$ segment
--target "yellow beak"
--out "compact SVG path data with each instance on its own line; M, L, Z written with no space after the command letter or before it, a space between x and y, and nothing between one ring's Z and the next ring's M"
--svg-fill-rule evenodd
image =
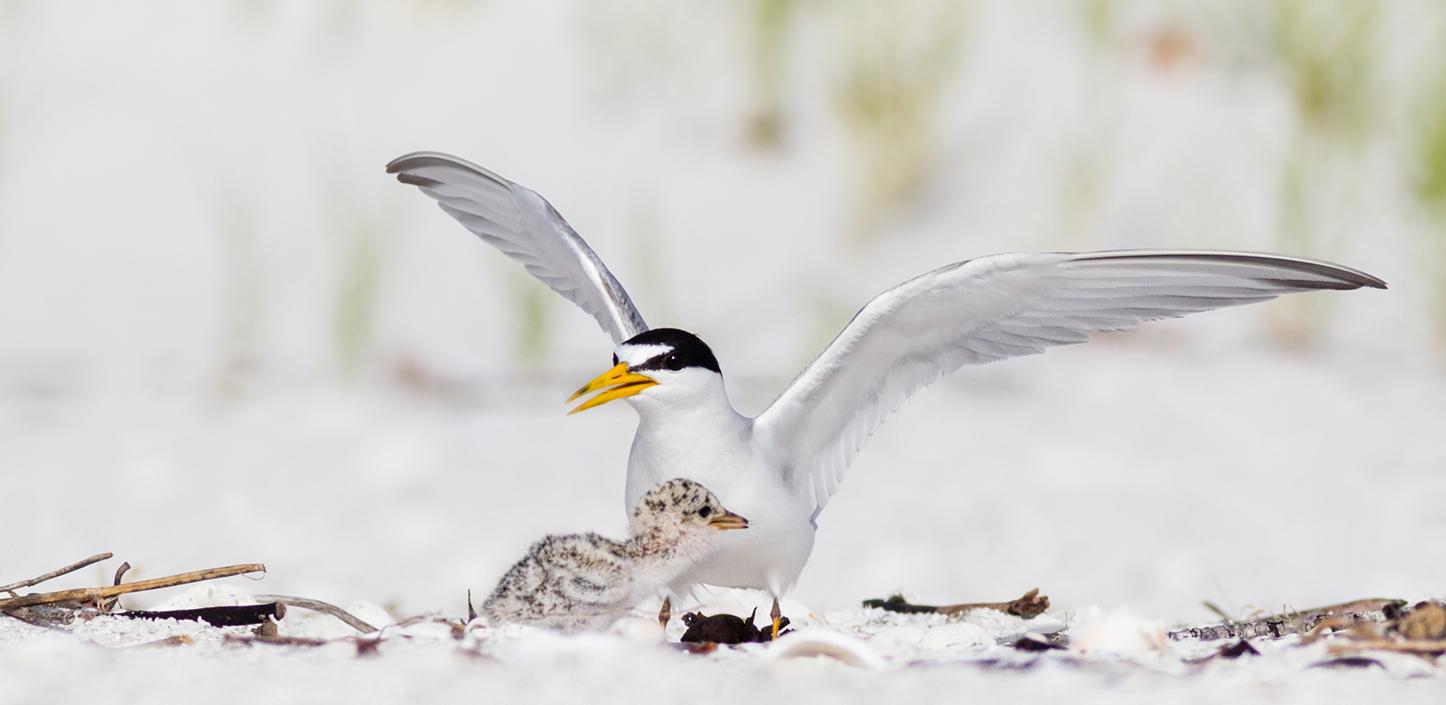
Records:
M710 519L708 523L714 528L722 530L745 529L749 527L748 520L740 515L730 512L725 512Z
M570 415L605 404L611 401L635 395L647 388L659 384L656 380L644 375L630 372L626 363L619 363L608 371L593 379L570 396L567 401L571 402L600 388L605 390L570 411Z

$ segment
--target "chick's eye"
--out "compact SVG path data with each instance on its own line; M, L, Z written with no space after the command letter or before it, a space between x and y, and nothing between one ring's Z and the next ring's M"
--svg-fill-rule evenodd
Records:
M713 512L710 506L705 506L698 510L699 517L707 518Z

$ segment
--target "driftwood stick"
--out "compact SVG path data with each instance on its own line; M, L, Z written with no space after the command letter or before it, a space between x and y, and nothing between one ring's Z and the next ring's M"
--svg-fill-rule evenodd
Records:
M114 555L109 552L104 552L33 578L6 585L0 587L0 591L9 592L13 595L15 590L36 585L60 576L79 570L95 563L110 559Z
M1440 655L1446 652L1446 640L1398 640L1377 639L1373 640L1351 641L1332 644L1327 648L1331 654L1341 654L1372 650L1376 650L1427 655Z
M348 612L334 605L319 600L281 595L255 595L256 599L281 603L291 607L296 607L324 613L336 618L363 633L369 634L379 631L376 627L360 619Z
M280 601L256 605L219 606L190 609L157 611L129 611L113 613L115 617L152 620L167 619L202 621L214 627L220 627L263 624L269 619L282 619L285 614L285 607Z
M916 604L910 603L900 594L896 594L884 599L867 599L862 602L862 606L868 608L878 608L886 611L910 614L935 613L939 610L937 606Z
M1403 605L1404 601L1380 598L1369 598L1306 610L1281 613L1250 620L1183 628L1169 631L1166 635L1172 640L1185 640L1189 639L1205 641L1227 639L1277 638L1295 634L1307 634L1328 619L1333 628L1342 628L1357 622L1386 622L1385 610Z
M979 609L991 609L1026 619L1032 619L1047 610L1049 606L1049 597L1040 595L1037 587L1015 600L1005 602L985 603L966 603L938 606L909 603L902 595L894 595L884 600L872 599L863 601L863 607L872 607L900 613L930 613L950 615L958 615Z
M115 597L122 594L159 589L208 580L267 571L264 564L243 564L195 571L100 588L84 588L26 595L0 600L0 610L36 605L64 602L75 602L88 603Z
M1354 638L1367 640L1377 638L1379 634L1379 625L1374 622L1360 620L1357 613L1350 612L1345 614L1324 617L1318 620L1310 630L1303 633L1299 642L1301 646L1305 646L1325 638L1336 632L1341 632Z

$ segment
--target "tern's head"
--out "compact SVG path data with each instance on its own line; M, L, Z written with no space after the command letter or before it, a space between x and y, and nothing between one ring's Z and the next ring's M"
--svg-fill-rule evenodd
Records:
M746 529L749 522L743 517L728 511L713 493L698 483L691 480L678 478L663 482L649 489L640 499L633 509L630 522L632 532L636 535L651 532L661 533L667 537L706 536L715 534L723 530Z
M719 365L709 346L693 334L678 329L660 328L644 332L620 344L614 351L612 368L577 390L568 401L572 401L595 391L604 390L569 412L575 413L599 406L613 400L626 398L635 405L687 403L722 391L722 380Z

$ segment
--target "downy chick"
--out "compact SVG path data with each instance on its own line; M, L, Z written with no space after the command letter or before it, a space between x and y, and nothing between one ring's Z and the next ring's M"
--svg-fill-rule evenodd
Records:
M509 569L483 605L482 612L493 623L525 623L571 631L606 627L642 600L654 594L709 555L718 536L725 530L748 528L748 520L725 509L715 495L695 481L672 478L649 489L635 507L630 520L631 538L620 543L594 533L548 536L533 544L526 556Z

